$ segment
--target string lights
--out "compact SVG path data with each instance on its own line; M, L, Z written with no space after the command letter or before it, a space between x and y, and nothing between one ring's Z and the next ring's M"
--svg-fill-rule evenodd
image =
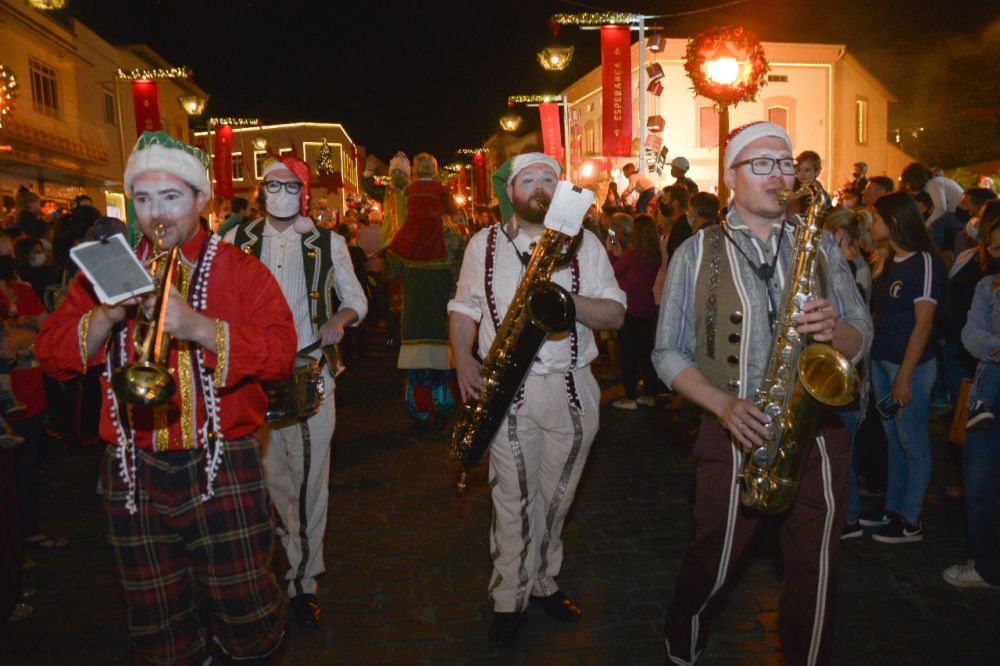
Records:
M645 15L621 12L584 12L586 13L566 14L560 13L552 16L551 22L561 25L625 25L638 23Z
M561 95L552 95L544 94L542 95L512 95L507 98L508 105L512 105L521 103L526 104L536 104L558 102L563 102L565 98Z
M260 118L244 117L213 117L208 119L207 123L210 128L221 126L229 126L233 128L260 127L261 123Z
M0 127L2 127L4 118L11 114L13 110L14 100L17 95L17 89L18 85L16 79L11 71L4 65L0 62Z
M152 80L175 79L189 79L192 75L192 71L189 67L183 66L178 67L141 69L134 69L128 70L118 69L116 73L116 79L123 81Z

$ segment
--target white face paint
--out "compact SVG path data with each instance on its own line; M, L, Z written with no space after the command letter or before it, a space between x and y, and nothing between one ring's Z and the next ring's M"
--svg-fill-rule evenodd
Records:
M273 217L279 219L288 219L297 215L300 209L300 202L301 194L289 194L283 186L278 193L266 192L266 211Z
M149 172L137 176L133 184L132 197L138 223L146 238L156 243L158 238L157 228L162 226L162 247L167 248L184 243L195 235L199 227L199 213L206 203L207 195L195 192L192 187L176 176L161 172Z

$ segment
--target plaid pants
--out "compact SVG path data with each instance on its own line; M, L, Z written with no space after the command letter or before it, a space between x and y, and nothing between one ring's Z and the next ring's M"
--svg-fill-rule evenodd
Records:
M128 618L135 662L146 664L201 664L205 658L207 640L213 637L227 653L238 659L264 656L275 650L282 640L288 605L270 566L274 541L274 519L262 472L258 443L253 437L225 442L213 498L203 503L199 497L204 487L204 453L200 450L164 453L139 452L137 462L138 512L132 516L125 507L127 488L120 477L114 447L107 447L102 467L102 485L108 517L109 541L114 550L128 607Z

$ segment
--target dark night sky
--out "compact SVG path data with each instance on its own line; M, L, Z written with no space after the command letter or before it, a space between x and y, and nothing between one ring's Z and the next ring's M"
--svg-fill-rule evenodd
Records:
M386 160L397 150L428 150L447 160L458 147L477 145L494 131L508 94L555 92L599 64L598 34L564 26L557 41L576 45L574 64L564 73L545 73L535 62L535 53L553 41L546 22L552 13L586 11L584 4L644 13L683 12L723 4L728 0L620 1L610 7L602 0L582 3L553 0L488 2L442 0L353 2L234 0L70 0L67 11L113 43L146 43L174 64L192 66L196 81L211 94L208 115L260 116L265 122L312 121L341 122L356 141ZM737 23L756 32L764 41L811 41L846 44L901 100L895 112L905 115L922 104L932 103L933 86L920 84L921 77L946 76L954 53L993 49L984 82L995 83L1000 11L995 0L964 0L952 4L938 0L751 0L735 6L660 21L668 37L686 37L714 25Z

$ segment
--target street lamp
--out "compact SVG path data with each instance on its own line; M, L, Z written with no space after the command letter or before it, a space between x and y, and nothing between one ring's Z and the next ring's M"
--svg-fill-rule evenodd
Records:
M550 71L562 71L569 65L573 57L574 51L574 46L566 47L555 43L554 45L547 47L537 54L539 62L543 69Z
M739 27L728 26L711 29L697 35L688 42L684 68L692 82L695 94L712 99L719 111L718 156L718 196L723 205L727 202L728 194L724 179L724 150L729 131L729 107L755 98L761 86L766 83L766 75L769 68L759 41L753 34Z
M501 129L510 132L514 132L520 127L522 120L520 116L512 112L509 112L500 117L499 122Z
M178 97L178 101L185 112L190 116L197 116L203 114L208 98L197 95L184 95Z
M253 147L258 151L265 151L268 146L268 140L266 136L262 135L259 135L253 138L252 143Z

